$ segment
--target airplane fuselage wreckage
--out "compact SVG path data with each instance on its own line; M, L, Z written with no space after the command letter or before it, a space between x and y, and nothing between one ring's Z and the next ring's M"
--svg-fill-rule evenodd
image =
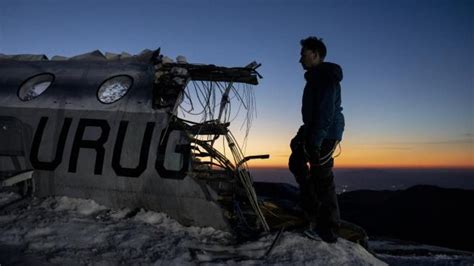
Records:
M228 231L266 231L301 222L301 215L286 211L272 203L258 198L246 162L251 159L266 159L268 155L244 156L229 128L230 123L241 109L247 112L243 123L250 123L255 105L251 87L258 84L259 73L255 70L261 65L254 62L244 67L221 67L213 65L189 64L180 56L176 63L161 55L159 49L155 51L146 50L137 55L101 53L97 51L69 58L53 57L50 61L45 55L0 55L0 188L20 188L23 193L38 196L64 196L91 199L110 207L144 208L164 212L185 225L208 226Z
M260 209L243 156L230 132L226 114L231 93L236 93L234 83L258 84L255 64L242 68L231 68L170 62L156 51L147 50L136 56L104 56L98 51L76 57L60 60L47 60L42 56L5 56L0 62L0 135L1 174L10 178L7 183L32 177L36 196L60 195L92 199L107 206L136 208L141 207L166 213L186 225L210 226L220 229L227 229L231 226L236 200L243 210L254 212L253 225L268 230L268 226ZM202 95L204 119L210 119L196 123L178 118L180 105L190 99L186 87L193 82L200 82L193 88L200 89L198 97ZM219 137L225 137L232 155L230 159L213 147ZM212 98L217 92L222 93L222 101L213 106ZM221 113L213 112L216 107Z

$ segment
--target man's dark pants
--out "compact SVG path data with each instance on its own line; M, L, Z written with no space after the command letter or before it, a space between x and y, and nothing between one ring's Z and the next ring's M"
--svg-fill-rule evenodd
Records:
M332 169L335 161L332 158L323 165L308 167L308 161L305 155L304 146L304 136L299 132L296 137L292 140L290 145L292 150L289 160L289 168L295 177L300 187L300 193L301 205L311 222L315 222L318 228L323 229L337 229L339 225L340 215L335 188L334 177ZM321 158L332 151L338 140L325 139L322 144L321 149Z

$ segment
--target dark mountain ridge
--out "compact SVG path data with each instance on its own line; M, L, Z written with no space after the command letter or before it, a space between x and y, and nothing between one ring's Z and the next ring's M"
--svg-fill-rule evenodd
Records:
M474 219L472 214L474 199L474 190L444 188L428 185L417 185L404 190L388 191L360 190L343 193L338 196L342 219L352 222L363 227L370 236L383 236L460 249L474 251Z

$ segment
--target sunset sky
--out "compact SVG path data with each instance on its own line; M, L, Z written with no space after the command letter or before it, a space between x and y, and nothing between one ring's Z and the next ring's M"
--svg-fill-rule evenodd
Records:
M311 35L322 37L328 48L326 60L340 64L343 68L342 99L346 124L341 154L336 160L336 167L474 167L474 0L368 1L262 1L99 1L40 1L2 0L0 4L0 54L36 53L71 56L99 49L103 51L137 53L146 48L152 49L161 48L162 53L172 58L183 54L190 63L209 63L226 66L244 66L254 60L263 64L259 71L264 77L256 88L257 115L250 133L246 154L270 153L271 160L255 162L252 166L286 167L289 151L288 143L301 124L300 104L304 85L303 71L299 63L300 40Z

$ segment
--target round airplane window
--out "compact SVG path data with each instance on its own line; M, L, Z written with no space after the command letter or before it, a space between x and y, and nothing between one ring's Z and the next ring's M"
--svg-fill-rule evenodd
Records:
M50 87L53 82L55 78L53 74L48 73L44 73L32 77L26 80L20 87L18 91L18 97L23 101L29 101L39 96Z
M103 82L98 91L97 96L100 102L108 104L115 102L121 99L128 91L132 85L133 79L129 76L123 75L119 75L121 76L116 76L109 79Z

